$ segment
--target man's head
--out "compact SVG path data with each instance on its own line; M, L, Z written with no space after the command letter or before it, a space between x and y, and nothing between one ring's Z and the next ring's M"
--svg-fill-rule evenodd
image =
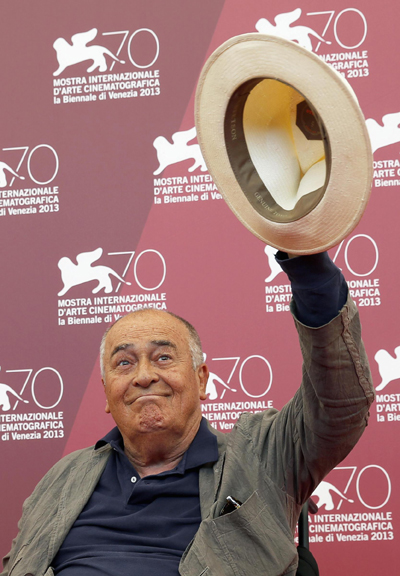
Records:
M191 325L182 319L170 313L148 309L123 316L108 331L103 339L101 349L102 374L107 401L105 411L111 413L125 440L133 441L135 435L156 432L169 432L178 439L184 436L199 424L201 417L200 400L206 398L205 392L208 376L208 370L202 359L201 345L197 333Z

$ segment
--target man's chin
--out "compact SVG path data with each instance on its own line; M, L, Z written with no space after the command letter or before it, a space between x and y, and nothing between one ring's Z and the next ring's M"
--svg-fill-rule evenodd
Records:
M146 403L146 405L142 407L139 417L139 431L142 433L147 433L160 431L165 430L166 426L166 421L165 416L161 410L158 406L152 403Z

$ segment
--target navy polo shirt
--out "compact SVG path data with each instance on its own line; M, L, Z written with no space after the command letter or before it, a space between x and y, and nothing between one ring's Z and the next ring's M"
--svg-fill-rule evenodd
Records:
M95 450L109 442L113 449L104 471L90 499L75 522L52 563L56 575L71 576L177 576L179 563L183 553L198 529L201 520L199 490L199 466L218 460L217 437L208 429L206 420L202 419L198 432L179 464L172 470L141 478L124 453L122 436L116 427L95 445Z

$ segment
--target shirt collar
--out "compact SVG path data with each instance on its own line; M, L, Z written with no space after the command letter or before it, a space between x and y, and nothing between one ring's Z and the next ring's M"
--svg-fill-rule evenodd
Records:
M177 467L176 472L184 473L186 470L198 467L204 464L214 462L218 460L218 448L217 437L208 429L207 420L203 417L201 421L199 429L195 437ZM124 454L123 438L117 426L114 428L94 445L96 450L109 443L117 452Z
M196 435L186 453L186 460L185 469L195 468L204 464L217 461L218 459L218 448L217 437L208 429L207 420L203 417L201 421L199 429Z

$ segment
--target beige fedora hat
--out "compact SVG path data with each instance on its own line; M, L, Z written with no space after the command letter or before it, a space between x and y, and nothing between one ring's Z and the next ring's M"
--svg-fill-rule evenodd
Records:
M234 37L223 44L210 56L201 73L196 93L195 116L198 141L208 168L219 190L234 213L251 232L271 246L295 254L320 253L339 243L358 223L366 206L370 194L372 178L372 152L364 118L352 88L342 76L313 53L292 42L273 36L252 33Z

